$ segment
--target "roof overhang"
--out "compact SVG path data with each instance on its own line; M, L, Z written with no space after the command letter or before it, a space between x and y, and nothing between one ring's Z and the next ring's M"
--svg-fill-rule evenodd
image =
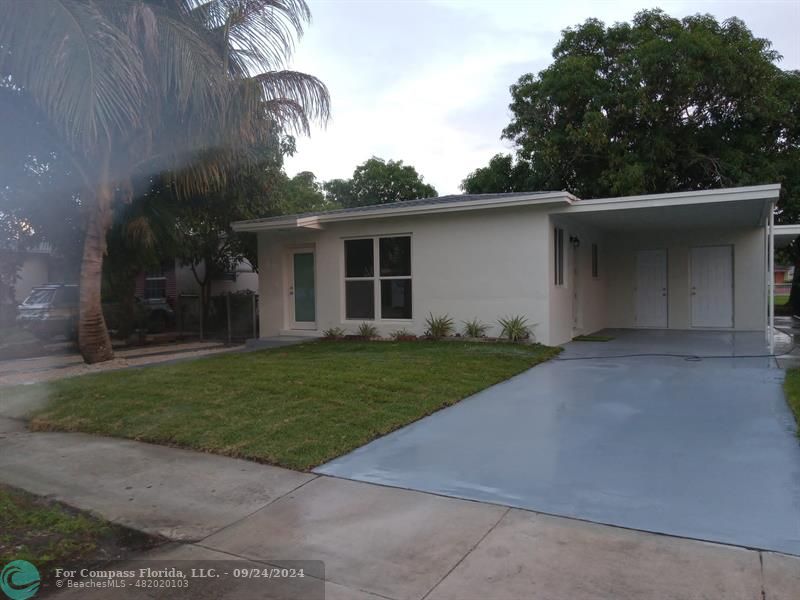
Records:
M780 193L780 184L651 195L585 200L552 212L564 215L564 219L587 223L605 230L639 231L653 229L713 227L749 227L764 226L769 212L777 201Z
M800 234L800 224L791 224L789 225L778 225L774 226L774 248L781 248L788 247Z
M362 211L348 211L321 213L311 216L297 216L277 217L236 222L231 225L235 232L253 232L310 229L322 229L327 224L349 221L359 221L376 219L413 216L501 208L560 203L567 205L579 201L576 197L565 191L548 193L537 193L526 196L517 195L509 198L488 198L484 200L471 200L460 202L449 202L441 204L402 206L394 206L384 209L378 208Z

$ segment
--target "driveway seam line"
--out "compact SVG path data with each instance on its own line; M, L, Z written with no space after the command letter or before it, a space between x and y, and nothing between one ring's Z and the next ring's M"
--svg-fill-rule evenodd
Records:
M763 552L758 550L760 580L761 594L761 599L766 600L767 598L765 585L764 566Z
M219 549L196 542L190 544L201 548L235 557L247 561L271 566L280 568L286 565L279 562L273 562L265 559L255 558L225 550ZM333 584L388 600L396 600L398 599L365 589L348 585L328 578L326 570L326 576L323 580L310 574L305 574L306 577ZM324 563L326 561L319 561Z
M467 558L500 523L513 508L508 507L499 518L471 548L441 577L437 583L433 586L422 596L421 600L425 600L463 561Z
M393 489L429 495L445 499L474 503L516 510L539 516L552 517L634 532L720 546L754 552L770 552L795 557L800 557L800 555L785 551L713 540L709 538L693 537L683 534L670 533L616 524L592 519L545 511L534 508L504 504L497 500L481 500L446 494L442 492L431 491L415 488L324 473L313 473L321 477L330 478Z
M252 516L256 513L271 505L279 500L296 491L320 477L319 475L311 473L309 474L313 476L308 480L269 501L251 512L225 525L203 537L195 540L196 544L230 527L239 523Z

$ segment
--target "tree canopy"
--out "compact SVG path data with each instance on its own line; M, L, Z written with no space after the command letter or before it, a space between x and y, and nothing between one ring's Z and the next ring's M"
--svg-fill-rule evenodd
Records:
M520 185L542 190L567 189L584 198L677 191L780 182L784 188L779 219L795 220L800 212L800 72L781 70L776 64L780 57L769 41L755 37L741 20L733 18L720 23L708 14L676 19L657 9L639 12L631 22L607 26L594 18L565 31L553 51L553 63L537 75L525 73L511 88L513 117L502 136L516 144L517 165L509 167L510 158L493 159L489 166L471 173L463 183L465 190L496 191L518 190Z
M326 120L330 110L327 88L315 77L285 68L296 38L311 15L304 0L133 0L129 2L99 2L95 0L52 0L48 2L0 1L0 81L28 100L67 150L71 168L79 180L84 243L80 279L79 347L87 363L108 360L113 354L101 307L101 277L103 260L117 202L132 202L138 188L149 188L157 178L167 179L170 190L181 199L220 189L240 164L249 162L253 149L271 145L286 130L308 131L311 119Z
M356 167L351 179L334 179L327 182L323 186L327 197L330 202L345 208L388 203L436 196L437 192L434 187L424 182L422 177L412 165L403 165L403 161L386 160L373 157Z
M529 163L523 160L517 160L510 154L496 154L486 167L480 167L469 174L463 181L461 187L464 192L472 194L481 193L501 193L530 191L536 189L537 182L534 177Z

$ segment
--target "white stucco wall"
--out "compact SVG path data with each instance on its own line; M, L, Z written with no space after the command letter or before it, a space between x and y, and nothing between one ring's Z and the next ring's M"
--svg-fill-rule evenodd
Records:
M258 273L253 271L249 263L243 260L237 267L237 275L235 281L223 280L214 280L212 283L212 295L251 290L255 292L258 288L259 282ZM176 283L177 293L182 294L195 294L199 293L199 286L189 266L182 266L176 260ZM197 267L199 276L204 277L204 265L202 264Z
M668 328L673 329L691 329L689 249L694 246L733 245L734 293L734 330L764 330L766 325L765 272L765 229L753 228L652 231L615 235L609 247L613 269L608 271L610 277L608 286L608 327L635 327L635 263L637 250L667 248L668 288Z
M450 314L460 331L464 320L476 318L492 326L488 335L499 335L498 317L523 314L534 326L536 340L553 345L565 343L578 333L591 333L607 327L635 328L634 299L636 250L666 247L668 254L668 327L675 329L691 329L689 282L689 251L692 246L732 244L734 251L734 328L738 330L763 330L766 322L764 251L764 229L760 227L725 229L612 231L593 227L585 215L579 221L564 214L551 214L548 206L522 207L333 223L320 230L280 231L259 233L259 278L261 337L298 332L291 329L291 298L288 293L290 273L290 248L314 248L315 254L316 302L317 323L313 335L336 326L354 334L361 321L347 321L344 315L344 238L411 234L413 320L374 320L382 336L403 328L422 335L428 314ZM554 284L554 253L553 226L560 225L565 231L565 274L563 287ZM599 277L592 277L591 244L598 244ZM569 244L570 235L582 241L577 251ZM573 302L578 302L576 323Z
M549 268L548 284L550 296L550 329L547 338L551 344L562 344L572 339L575 335L595 332L606 327L606 290L609 273L612 268L607 251L606 241L602 232L585 224L576 224L554 215L551 220L547 235L548 244ZM564 285L555 285L555 265L554 232L555 226L564 229ZM598 278L592 277L592 244L598 244ZM577 249L570 244L570 239L573 235L581 241ZM577 323L575 317L577 304Z
M353 334L361 321L347 321L344 314L344 239L352 237L411 234L413 316L411 320L377 320L373 323L384 336L401 327L422 335L428 314L449 315L454 319L458 330L463 329L461 321L476 318L491 326L489 335L499 335L498 318L511 315L522 315L536 325L534 332L538 340L547 341L549 316L547 279L549 275L547 240L548 218L544 209L535 206L352 222L326 225L325 229L303 233L259 233L260 304L261 336L266 337L287 332L290 318L288 288L289 267L288 252L291 247L313 246L316 254L317 332L332 327L342 327Z
M33 288L50 282L49 275L49 266L50 260L49 255L43 254L27 254L23 260L17 275L17 278L14 289L15 300L20 303L27 297Z

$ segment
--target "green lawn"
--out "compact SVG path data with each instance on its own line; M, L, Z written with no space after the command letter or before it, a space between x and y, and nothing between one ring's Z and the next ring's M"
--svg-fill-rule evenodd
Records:
M0 485L0 567L13 560L26 560L33 563L42 574L49 566L62 566L78 561L94 562L118 557L125 552L153 546L157 542L154 538L108 523L55 502L12 488Z
M787 371L784 385L784 389L788 404L793 413L798 424L798 433L800 436L800 369L791 369Z
M779 306L781 306L786 305L789 299L789 295L774 295L773 298L774 305Z
M49 394L51 403L32 418L32 429L81 431L186 447L280 465L296 469L308 469L433 412L554 356L560 350L538 345L518 345L506 343L322 341L284 348L243 354L228 354L177 364L89 375L45 384L47 388L16 387L11 393Z

